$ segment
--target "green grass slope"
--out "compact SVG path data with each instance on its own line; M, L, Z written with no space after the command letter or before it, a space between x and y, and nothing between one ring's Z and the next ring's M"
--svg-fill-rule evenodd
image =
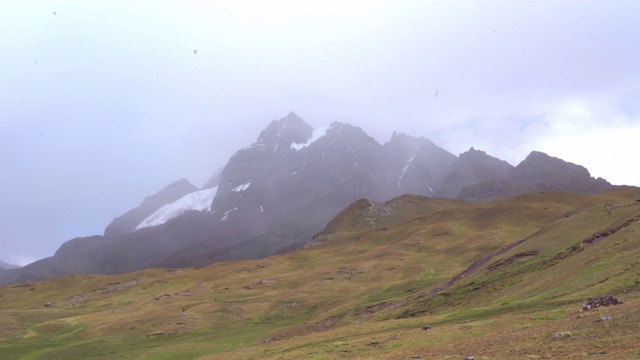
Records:
M156 269L112 276L79 275L0 288L0 359L83 359L87 358L150 359L357 359L462 358L473 355L478 359L550 358L601 358L632 359L640 357L640 200L640 190L631 188L593 196L555 193L531 194L475 206L448 200L404 196L380 205L362 199L340 213L306 249L265 259L220 263L201 268L180 270ZM579 312L589 296L611 294L626 301L621 305ZM420 329L426 324L433 326L429 332Z

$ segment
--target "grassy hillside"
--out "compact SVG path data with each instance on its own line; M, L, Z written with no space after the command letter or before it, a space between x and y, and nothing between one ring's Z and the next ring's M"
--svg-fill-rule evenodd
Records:
M79 275L0 288L0 359L81 359L90 358L147 359L359 359L462 358L475 355L476 359L551 358L597 358L638 359L640 355L640 189L623 189L599 195L544 193L527 195L475 206L448 200L404 196L380 205L362 199L343 211L305 249L261 260L231 262L184 270L157 269L113 276ZM611 294L624 300L622 305L578 312L590 296ZM426 323L433 329L421 330Z

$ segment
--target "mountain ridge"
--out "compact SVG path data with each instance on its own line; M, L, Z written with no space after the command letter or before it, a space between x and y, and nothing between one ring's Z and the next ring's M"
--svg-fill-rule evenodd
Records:
M516 166L505 170L502 176L474 184L463 188L458 198L465 201L474 202L485 202L526 193L546 191L561 191L577 193L595 193L613 189L613 186L604 179L591 177L587 169L582 166L567 162L559 158L553 157L539 151L532 151L525 159Z
M20 266L8 263L1 260L0 261L0 271L2 270L6 270L20 268Z
M203 266L218 261L259 258L290 251L303 246L342 210L358 199L366 198L377 203L382 203L404 194L447 197L468 202L483 202L539 191L571 191L579 193L596 193L615 188L603 179L592 179L585 168L535 151L515 167L473 148L457 157L424 138L395 133L387 143L380 144L362 129L348 124L333 122L326 128L315 130L292 111L281 119L270 122L251 145L238 150L230 159L219 174L215 173L208 185L219 186L200 190L184 179L173 183L154 195L146 198L140 206L115 219L105 230L104 236L78 238L62 245L55 255L21 269L4 272L0 277L2 284L49 278L74 273L117 273L162 266L181 267ZM203 191L214 196L209 207L192 194ZM153 214L165 205L166 214ZM178 204L174 203L182 198L186 200Z
M156 211L162 206L175 201L187 194L195 191L198 189L186 179L181 179L168 185L163 189L153 195L146 197L139 206L114 219L105 229L104 234L105 237L113 237L135 231L138 224Z

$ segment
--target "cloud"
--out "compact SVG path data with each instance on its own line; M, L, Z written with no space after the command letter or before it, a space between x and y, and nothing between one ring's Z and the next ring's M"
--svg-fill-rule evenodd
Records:
M640 169L633 165L632 155L635 151L637 142L640 137L640 117L626 113L614 102L601 99L571 99L557 104L549 110L543 120L546 125L545 131L534 140L537 148L552 155L587 167L593 176L602 177L615 184L622 185L640 185Z
M133 3L57 1L53 17L50 2L16 3L0 14L0 43L4 44L0 68L0 152L2 171L0 201L0 237L5 253L49 255L66 239L99 233L114 218L171 182L186 176L198 187L238 149L250 144L270 121L294 111L315 127L339 120L359 126L383 143L394 130L426 137L457 155L473 146L517 165L533 148L586 166L592 173L618 183L640 184L634 167L614 165L634 151L640 114L640 47L636 46L640 25L640 2L616 1L445 1L335 0L320 2L245 0L177 3L139 0Z
M8 264L23 266L27 265L38 260L38 259L32 256L28 255L13 255L9 257L9 258L6 262L10 263Z

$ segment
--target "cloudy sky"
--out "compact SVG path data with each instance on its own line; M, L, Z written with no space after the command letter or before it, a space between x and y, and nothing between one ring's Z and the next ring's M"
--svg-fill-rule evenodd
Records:
M254 1L32 1L10 0L0 3L0 260L22 265L53 254L63 242L74 237L101 234L108 223L172 181L185 177L198 187L238 149L251 144L269 122L294 111L316 128L337 120L359 126L383 144L394 130L426 137L456 155L473 146L517 165L533 149L586 166L593 174L616 184L640 185L640 167L635 164L640 131L640 1L496 1L388 1L382 0Z

